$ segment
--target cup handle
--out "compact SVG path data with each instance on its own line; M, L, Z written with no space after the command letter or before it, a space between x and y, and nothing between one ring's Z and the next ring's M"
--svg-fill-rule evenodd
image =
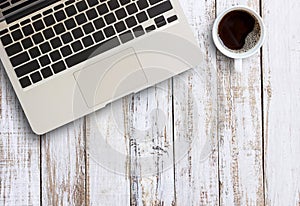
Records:
M234 68L237 73L241 73L242 71L242 59L234 59Z

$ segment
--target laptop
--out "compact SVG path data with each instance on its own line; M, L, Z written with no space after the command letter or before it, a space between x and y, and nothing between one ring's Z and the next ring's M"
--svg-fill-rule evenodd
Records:
M0 0L0 45L1 63L7 74L33 131L37 134L43 134L90 113L104 107L109 103L126 95L137 92L185 71L201 63L201 57L199 48L177 0L35 0Z

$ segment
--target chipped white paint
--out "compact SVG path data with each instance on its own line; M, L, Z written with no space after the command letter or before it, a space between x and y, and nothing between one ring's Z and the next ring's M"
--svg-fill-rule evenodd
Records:
M38 205L40 201L40 140L38 136L34 135L30 128L24 115L6 74L4 74L4 70L1 66L0 71L0 205Z
M176 201L177 205L218 205L219 201L218 162L217 122L217 85L216 60L215 49L210 34L213 21L215 17L215 1L193 0L184 1L182 0L181 4L197 39L202 51L199 57L205 60L202 65L174 78L174 133L175 155L175 181Z
M239 74L233 71L233 61L218 53L218 102L219 116L218 120L219 124L218 130L219 144L220 204L229 205L262 205L264 202L263 177L262 123L261 92L261 76L260 55L257 54L247 59L243 60L243 72ZM253 0L249 1L245 0L241 1L229 0L217 0L217 14L231 6L237 4L246 5L259 12L259 0Z
M300 155L300 78L300 27L299 20L300 2L296 0L284 1L280 1L264 0L263 9L263 15L266 25L268 33L263 51L264 85L264 139L265 143L264 147L265 157L265 201L267 205L300 205L300 163L299 159Z
M298 16L300 4L297 0L282 1L262 0L262 4L257 0L180 0L186 15L202 50L205 60L203 65L137 94L126 97L109 105L104 109L40 137L32 133L6 76L1 68L0 77L0 205L100 205L264 205L300 205L300 165L299 110L300 72L300 45ZM216 14L236 3L248 5L259 12L261 6L267 29L267 36L262 55L258 54L244 61L242 74L237 74L232 71L233 62L216 51L211 40L210 30ZM261 78L261 69L263 69L263 82ZM287 35L282 39L283 32Z

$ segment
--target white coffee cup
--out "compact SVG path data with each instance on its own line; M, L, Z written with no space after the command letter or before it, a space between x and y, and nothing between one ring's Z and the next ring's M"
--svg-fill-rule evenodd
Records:
M248 7L238 5L240 6L234 6L222 12L216 19L214 23L212 32L213 40L218 50L226 56L234 59L234 65L235 71L240 72L242 71L242 59L247 58L253 55L257 52L258 52L261 47L263 44L265 37L265 26L262 19L259 14L252 9ZM241 11L245 11L247 12L255 18L258 23L260 27L260 37L255 46L248 50L240 53L232 51L225 47L222 41L219 36L218 32L218 28L221 21L225 15L232 11L237 11L235 10Z

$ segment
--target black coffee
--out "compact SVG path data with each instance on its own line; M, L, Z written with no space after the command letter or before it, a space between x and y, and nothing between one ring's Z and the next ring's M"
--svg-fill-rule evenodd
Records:
M232 50L240 50L244 48L249 49L253 47L257 42L259 37L260 31L259 26L255 19L252 15L245 11L240 10L232 11L225 15L219 24L218 29L218 33L220 38L226 47ZM248 43L250 45L244 45Z

